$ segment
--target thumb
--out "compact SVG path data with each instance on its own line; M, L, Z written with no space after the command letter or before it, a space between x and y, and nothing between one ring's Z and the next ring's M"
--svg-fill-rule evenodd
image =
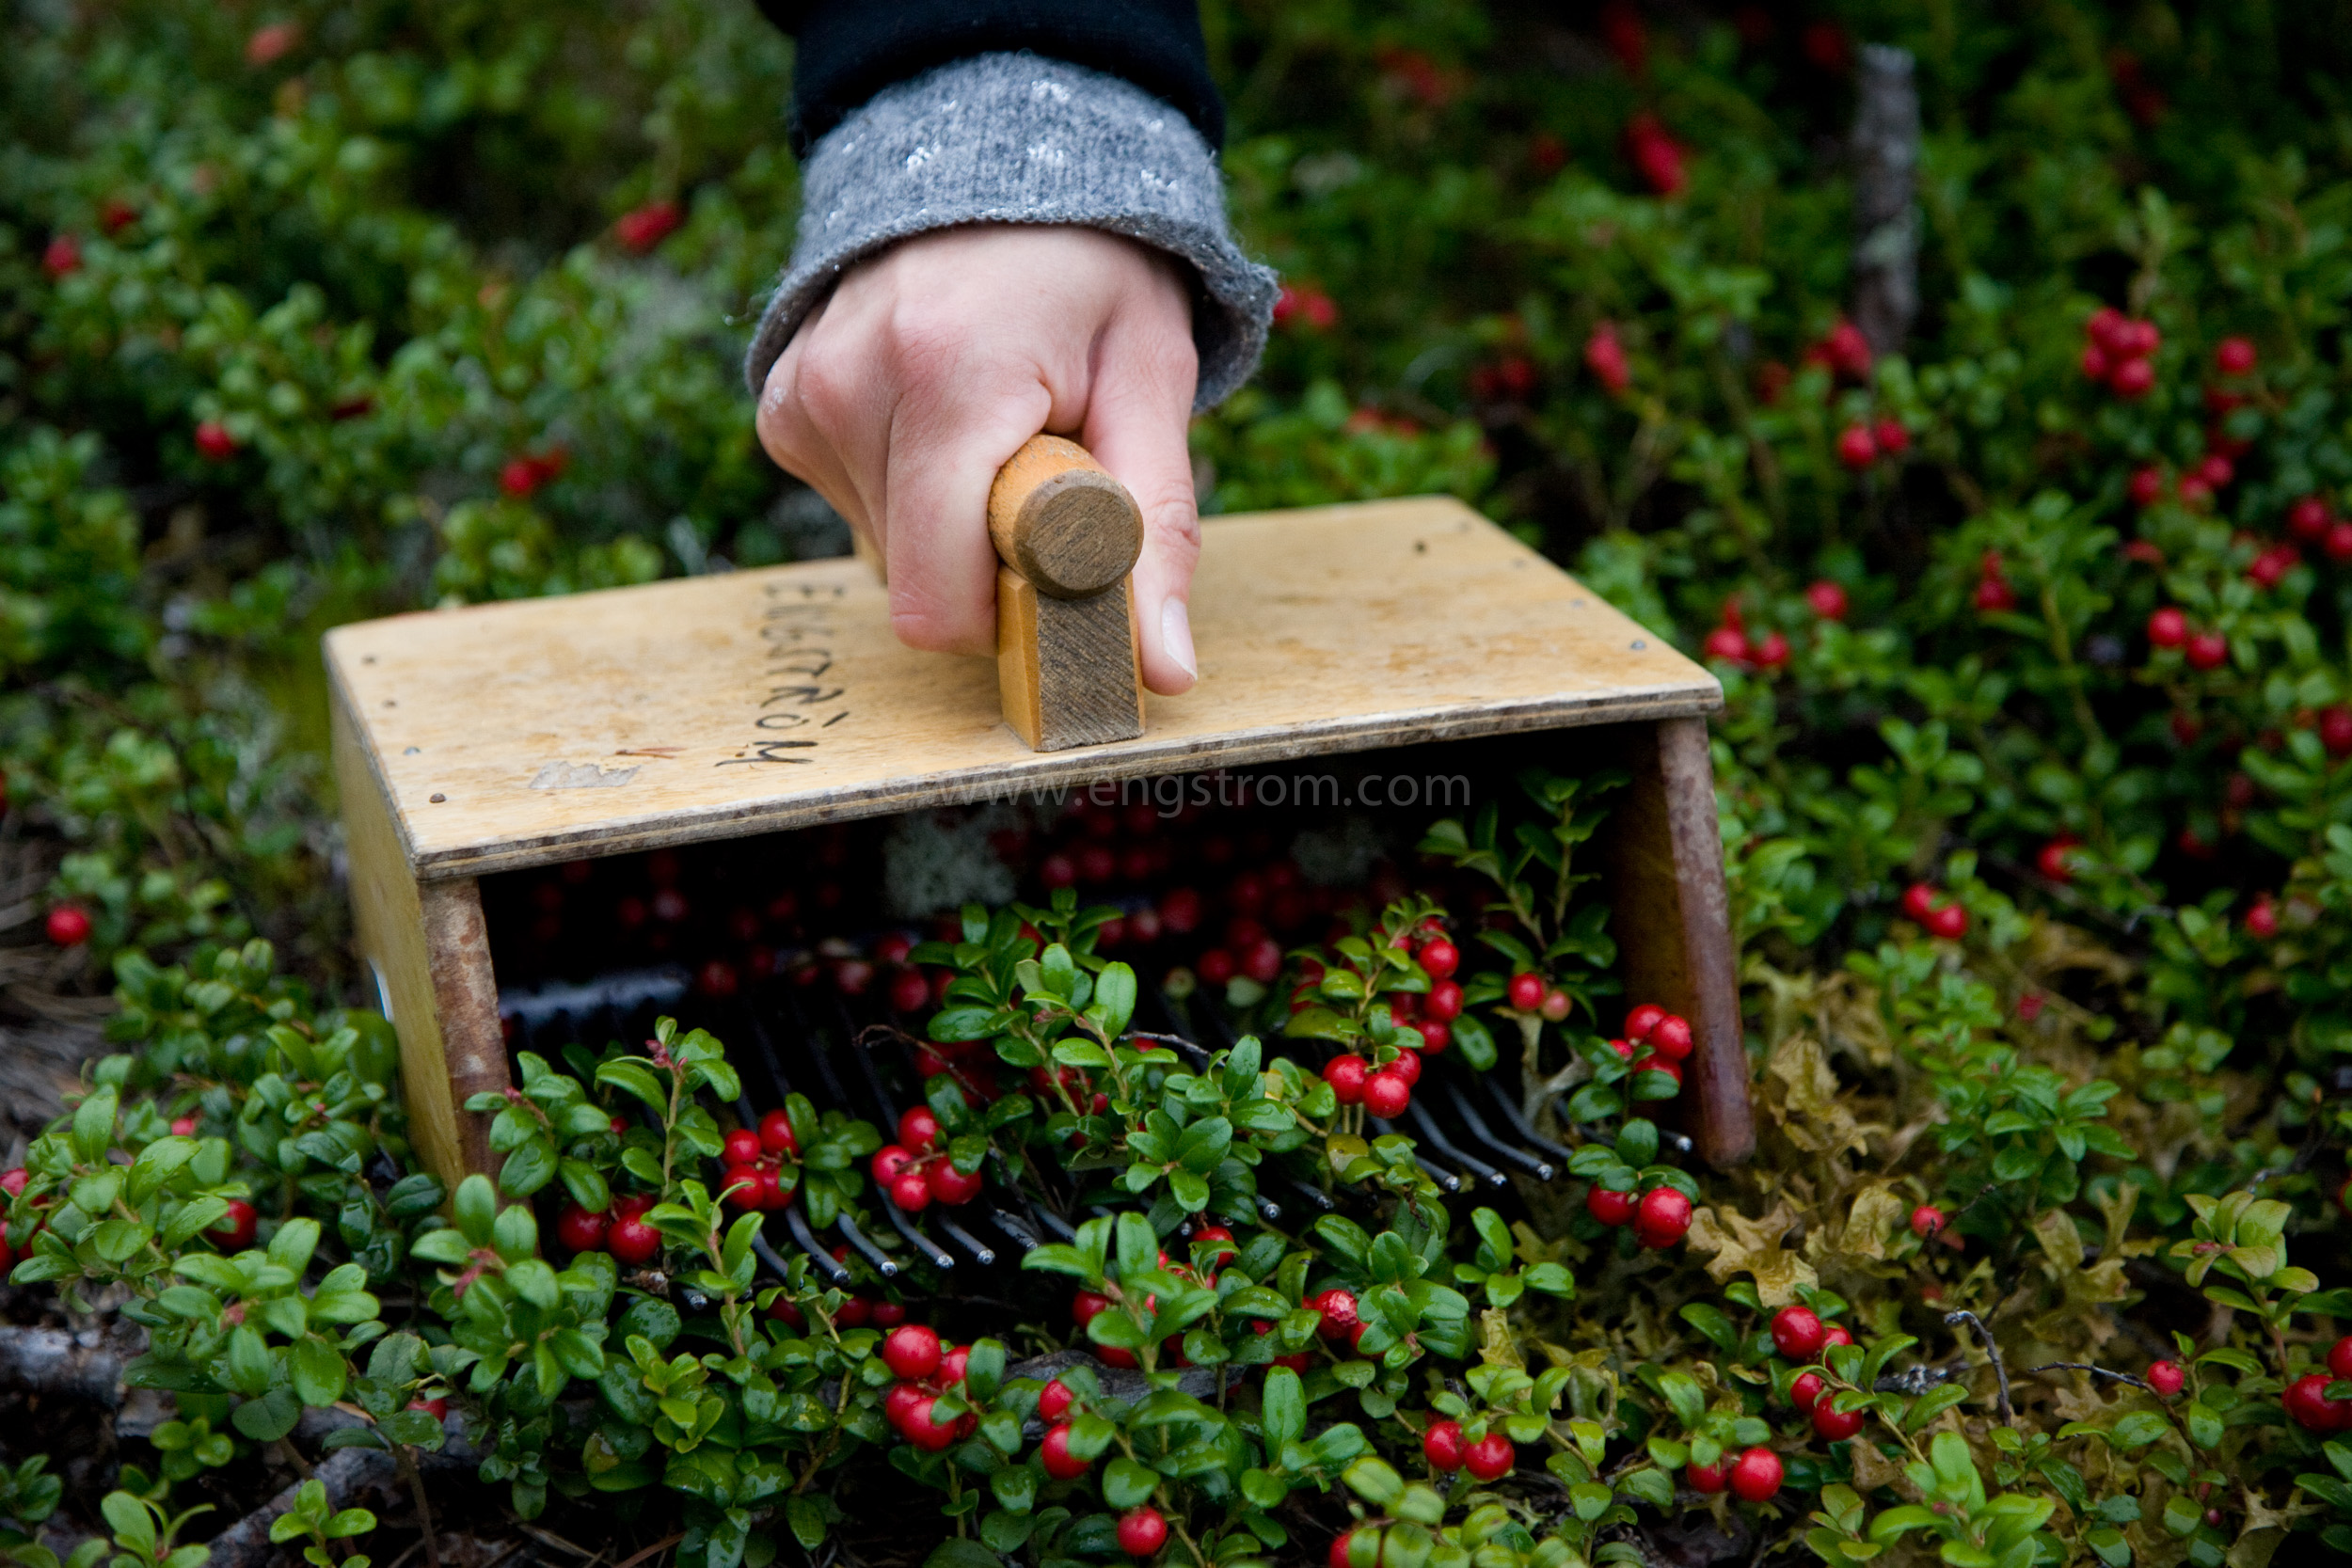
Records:
M1197 683L1198 672L1187 603L1201 540L1186 436L1197 374L1197 356L1188 330L1153 322L1113 326L1100 347L1080 439L1094 456L1132 494L1143 517L1145 540L1132 578L1144 683L1161 696L1181 694Z

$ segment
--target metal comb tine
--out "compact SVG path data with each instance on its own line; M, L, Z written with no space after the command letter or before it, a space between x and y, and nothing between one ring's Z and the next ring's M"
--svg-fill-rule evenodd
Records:
M1413 1156L1414 1162L1442 1188L1449 1193L1457 1194L1462 1190L1462 1180L1457 1175L1444 1170L1432 1164L1421 1154L1417 1145ZM1367 1123L1377 1135L1385 1136L1396 1133L1397 1130L1392 1123L1375 1117L1367 1117Z
M1537 1132L1505 1092L1493 1075L1484 1075L1484 1081L1489 1096L1507 1123L1533 1147L1565 1164L1571 1156L1571 1150Z
M788 1281L788 1266L787 1261L765 1238L764 1227L762 1232L755 1233L751 1245L755 1257L782 1282Z
M1339 1205L1327 1193L1303 1180L1294 1178L1284 1178L1289 1185L1306 1198L1311 1206L1325 1213L1334 1212Z
M900 1271L898 1262L860 1231L851 1216L845 1210L836 1218L836 1227L844 1236L886 1279L895 1277Z
M949 1239L966 1250L977 1263L984 1267L991 1265L997 1259L995 1250L945 1215L937 1216L937 1224Z
M795 1204L785 1211L788 1227L796 1242L834 1286L847 1286L851 1280L850 1271L822 1247L809 1227L800 1206Z
M1498 1157L1540 1181L1549 1181L1555 1173L1554 1167L1528 1151L1508 1145L1496 1136L1456 1083L1449 1079L1445 1085L1450 1100L1474 1141L1494 1151Z
M1001 1209L992 1208L988 1211L992 1223L1025 1252L1033 1250L1041 1243L1040 1238L1018 1217Z
M1498 1187L1508 1186L1508 1179L1494 1166L1467 1153L1453 1143L1421 1100L1416 1098L1409 1101L1406 1110L1428 1144L1477 1178Z
M928 1259L934 1267L944 1271L951 1271L955 1266L955 1259L920 1231L896 1204L884 1196L879 1203L886 1217L905 1239Z
M1254 1195L1254 1201L1264 1223L1271 1224L1279 1222L1283 1212L1279 1204L1263 1195Z

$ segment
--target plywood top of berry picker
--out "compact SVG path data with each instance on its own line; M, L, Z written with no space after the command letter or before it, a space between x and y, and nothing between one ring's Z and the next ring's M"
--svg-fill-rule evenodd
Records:
M337 628L325 640L328 667L420 878L460 876L990 798L1040 785L1260 763L1431 740L1706 713L1722 704L1712 676L1483 517L1449 499L1422 499L1204 519L1204 546L1191 602L1201 680L1183 698L1149 698L1147 734L1128 742L1034 754L1000 721L994 661L909 651L890 633L884 590L855 559L818 562L553 598L417 613Z

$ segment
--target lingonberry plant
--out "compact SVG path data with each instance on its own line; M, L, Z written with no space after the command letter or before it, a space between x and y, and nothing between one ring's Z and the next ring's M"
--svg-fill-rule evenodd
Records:
M534 1528L622 1528L707 1565L834 1548L956 1568L1123 1559L1504 1564L1638 1560L2282 1562L2352 1550L2352 1356L2339 1366L2352 1135L2352 489L2340 311L2352 180L2344 34L2326 7L1738 5L1203 7L1232 130L1221 159L1245 242L1287 277L1262 375L1193 429L1203 504L1226 511L1446 490L1471 501L1722 676L1714 756L1761 1148L1743 1173L1682 1161L1675 1007L1624 990L1587 847L1612 779L1568 768L1430 828L1350 913L1324 879L1346 824L1286 846L1218 829L1168 883L1169 823L1057 822L968 922L886 930L832 879L702 912L669 880L549 942L606 969L679 961L701 982L664 1036L515 1053L515 1094L486 1101L499 1178L453 1194L415 1168L385 1025L350 964L315 674L315 634L355 616L768 563L832 547L828 515L764 463L733 368L740 323L789 248L799 182L779 130L789 46L745 6L243 8L159 0L132 8L17 8L0 30L0 853L11 1038L48 1041L114 1009L67 1121L24 1109L6 1235L10 1320L145 1336L128 1378L177 1406L151 1427L53 1391L0 1466L0 1528L18 1560L184 1566L265 1497L288 1491L282 1539L322 1556L429 1523L421 1484L352 1501L330 1441L391 1457L399 1478L475 1476ZM887 1013L924 1085L884 1120L742 1079L723 996L773 979ZM979 1317L893 1223L981 1227L997 1210L1084 1264ZM1554 1180L1515 1166L1472 1196L1422 1124L1461 1088ZM902 1376L885 1335L920 1322L971 1341Z

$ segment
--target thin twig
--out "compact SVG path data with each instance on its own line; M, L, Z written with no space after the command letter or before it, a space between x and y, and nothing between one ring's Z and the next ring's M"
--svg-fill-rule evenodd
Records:
M1947 1325L1955 1325L1964 1323L1974 1329L1985 1351L1996 1374L1997 1386L1996 1416L2003 1425L2011 1425L2014 1418L2009 1380L2005 1366L1994 1338L1986 1326L1975 1313L1964 1309L1947 1313L1945 1321Z
M435 1520L427 1500L426 1489L421 1473L405 1446L393 1444L392 1453L401 1473L408 1485L419 1520L428 1568L440 1568Z
M660 1552L674 1546L682 1541L684 1532L680 1531L646 1546L616 1565L616 1568L631 1568Z
M2044 1372L2055 1370L2072 1370L2084 1371L2099 1377L2130 1385L2153 1393L2152 1386L2143 1379L2136 1375L2106 1369L2091 1364L2057 1362L2025 1370L2029 1374Z

